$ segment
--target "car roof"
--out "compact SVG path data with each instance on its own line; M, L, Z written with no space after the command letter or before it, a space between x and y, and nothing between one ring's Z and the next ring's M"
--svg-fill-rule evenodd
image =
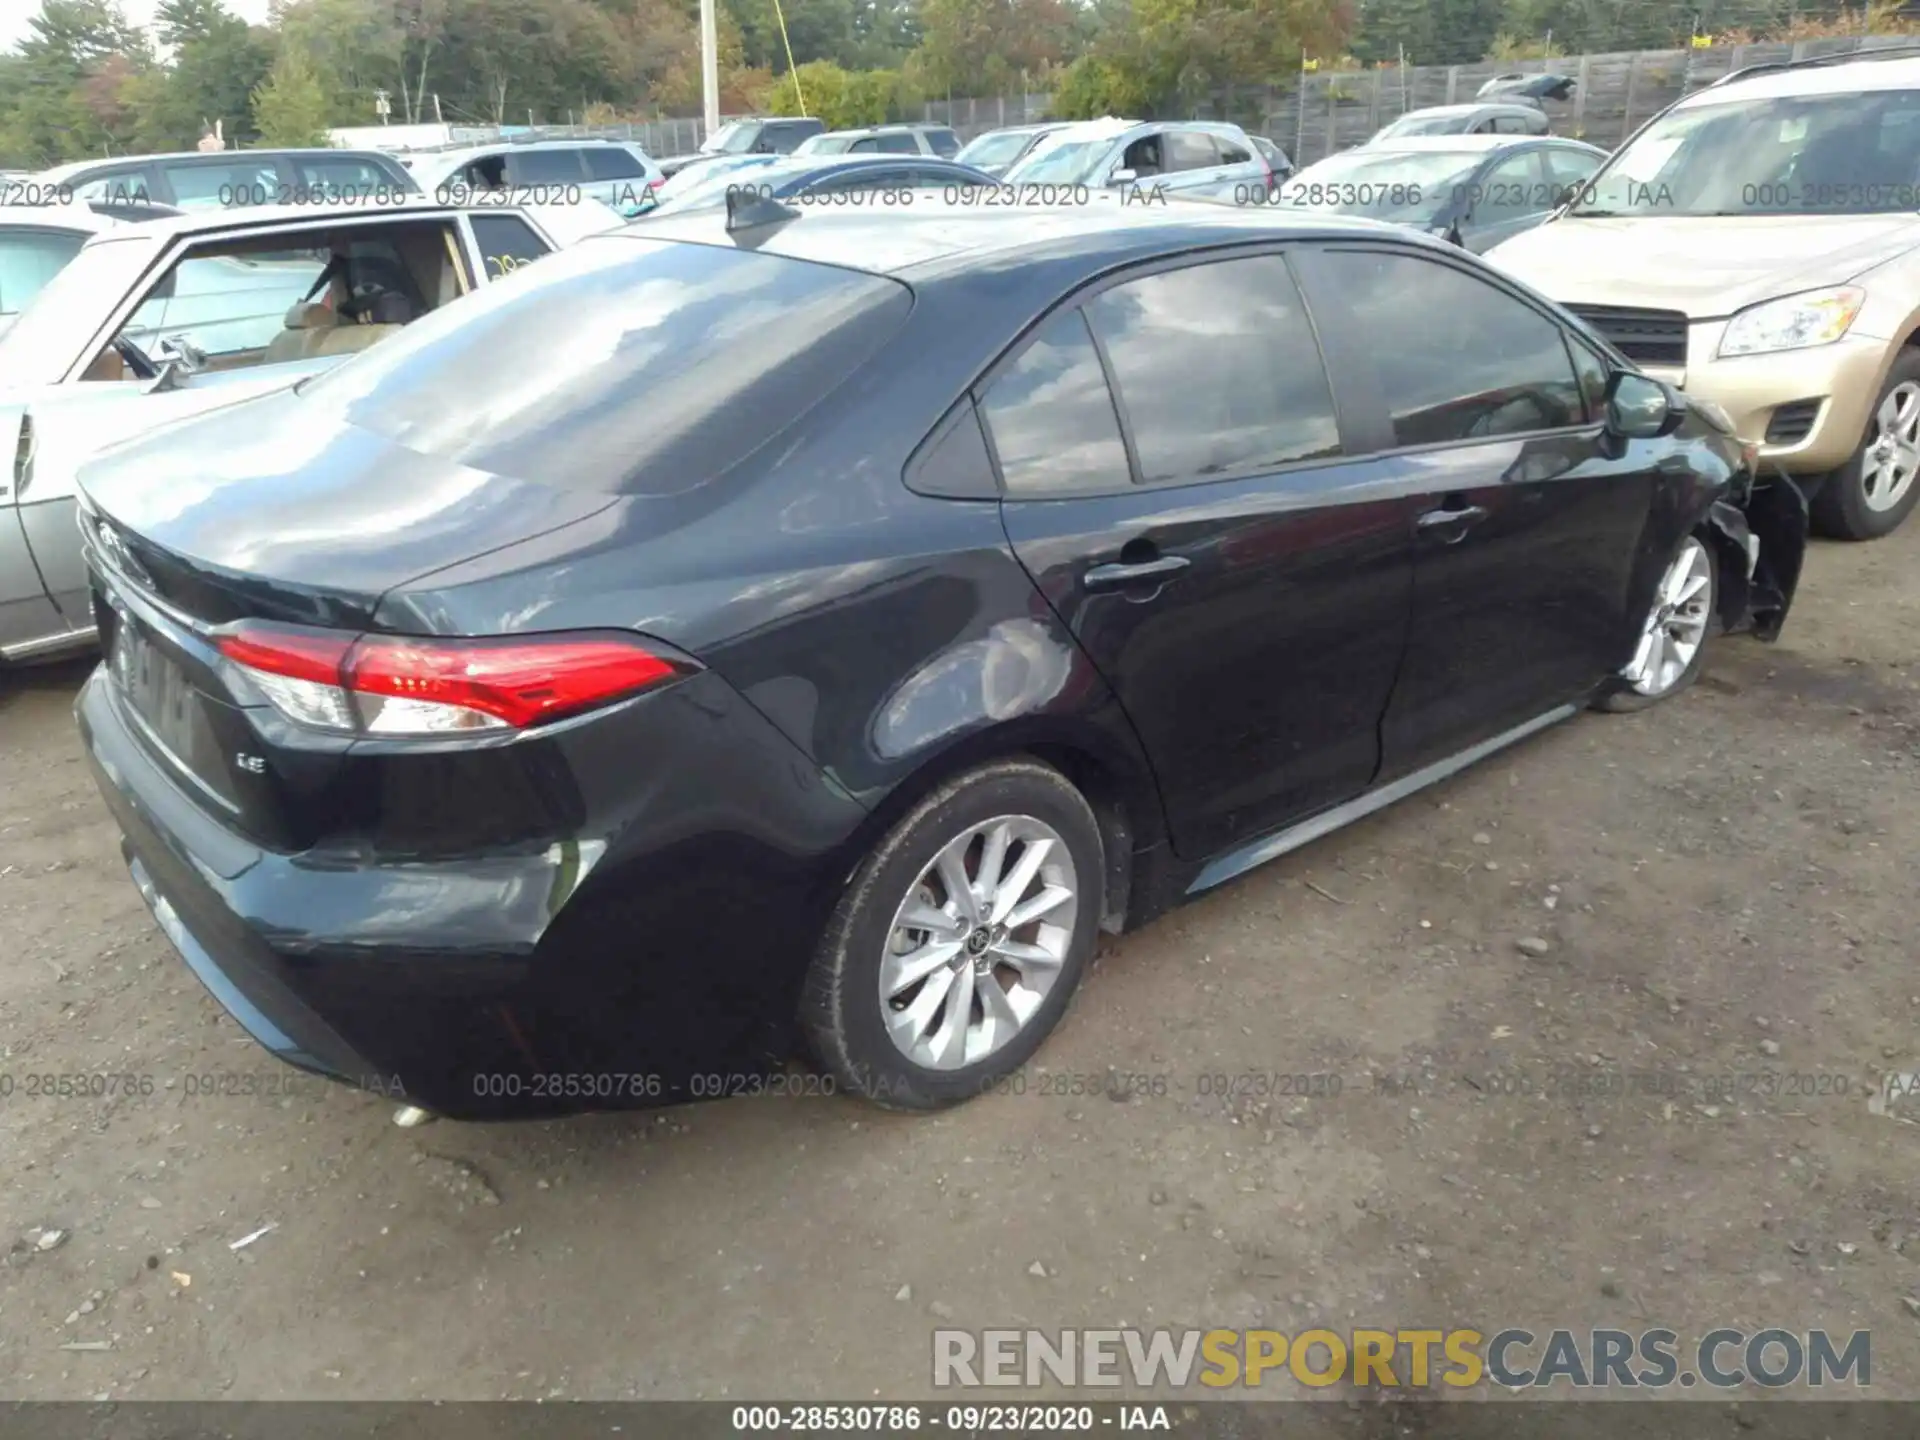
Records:
M91 233L120 228L126 223L97 213L85 203L76 201L70 204L38 205L0 205L0 227L26 226L61 229Z
M102 157L70 162L38 173L36 179L53 180L102 167L134 167L156 162L201 161L215 164L244 157L293 156L320 156L358 158L372 157L395 158L387 152L371 148L315 147L274 147L268 146L207 152L195 151L163 152Z
M1266 208L1179 201L1150 204L1105 203L1028 209L982 208L961 202L948 203L936 196L910 210L815 210L785 224L729 234L721 211L692 211L598 236L583 243L610 243L622 238L682 241L732 247L911 280L994 266L1014 252L1039 260L1061 255L1073 257L1095 270L1131 259L1197 246L1275 239L1370 236L1408 237L1406 228L1364 218L1316 214L1310 217L1281 216Z
M1453 152L1490 151L1522 145L1536 145L1550 142L1577 146L1584 149L1598 149L1570 138L1548 135L1480 134L1394 136L1362 148L1371 153L1401 151L1410 152Z
M1412 117L1448 116L1491 113L1522 114L1531 116L1545 114L1535 106L1516 102L1482 101L1417 108L1406 112L1392 123Z
M1862 58L1855 61L1825 63L1797 68L1762 71L1744 79L1730 79L1687 95L1675 104L1674 109L1692 109L1728 101L1902 90L1920 90L1920 58L1880 59Z
M416 153L420 156L427 156L437 159L540 150L569 149L606 145L630 146L636 143L613 137L595 136L530 140L505 139Z
M1011 134L1029 134L1070 128L1080 122L1062 121L1043 121L996 127L980 132L974 139L985 138L990 135Z
M442 216L465 213L461 207L435 202L431 197L423 196L412 200L368 206L354 204L214 207L146 221L118 223L105 227L120 235L154 238L164 244L181 235L197 235L247 231L279 225L310 222ZM521 207L488 207L515 214Z

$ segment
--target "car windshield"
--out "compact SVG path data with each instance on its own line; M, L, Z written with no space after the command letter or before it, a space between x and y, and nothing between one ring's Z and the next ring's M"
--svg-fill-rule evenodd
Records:
M796 153L817 154L837 154L846 153L857 140L864 137L857 135L844 135L822 134L810 138L801 145Z
M1382 130L1375 138L1379 139L1462 133L1466 128L1468 116L1455 114L1448 115L1408 116L1394 122Z
M808 169L807 165L736 163L716 161L693 172L683 172L691 177L686 185L672 194L662 193L659 202L649 214L656 216L723 202L729 187L736 185L751 186L754 196L766 195L785 180Z
M156 254L156 245L147 237L96 239L82 247L74 259L50 279L0 338L0 388L57 382L76 358L74 346L90 338L114 305L124 296Z
M1862 93L1783 97L1693 106L1666 114L1620 152L1592 182L1571 215L1692 216L1788 214L1869 214L1920 210L1920 91L1873 91Z
M1403 223L1418 223L1435 214L1452 198L1452 192L1487 158L1483 153L1467 151L1390 151L1354 150L1327 159L1297 173L1281 190L1279 200L1282 205Z
M1032 182L1077 184L1091 181L1101 162L1112 148L1115 141L1111 137L1095 140L1057 142L1038 150L1009 171L1006 178L1009 182Z
M700 152L716 154L741 154L751 150L760 132L760 126L748 122L734 121L723 126L699 146Z
M998 132L981 136L962 149L956 158L965 163L981 166L1007 165L1021 156L1035 138L1031 133L1017 132Z

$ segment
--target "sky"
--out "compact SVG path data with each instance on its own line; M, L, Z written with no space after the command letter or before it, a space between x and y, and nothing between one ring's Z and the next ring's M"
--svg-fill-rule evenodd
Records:
M39 0L0 0L0 50L10 50L29 33L29 21L39 10ZM263 23L267 20L268 0L222 0L227 9L251 23ZM150 30L159 0L120 0L121 6L130 21Z

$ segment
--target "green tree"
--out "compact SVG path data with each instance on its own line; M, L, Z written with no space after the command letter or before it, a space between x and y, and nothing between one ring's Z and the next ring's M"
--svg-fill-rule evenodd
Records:
M46 0L0 78L0 102L5 108L4 149L33 165L123 150L132 142L135 116L132 105L141 93L138 78L153 66L150 46L112 0Z
M283 50L267 78L253 92L252 105L255 126L263 144L293 147L326 144L329 108L325 92L314 66L296 49Z
M156 17L161 40L174 51L171 67L145 75L136 104L136 140L143 150L191 149L208 127L219 121L230 143L246 144L254 138L251 115L253 91L266 79L275 58L270 31L252 29L214 0L165 0Z
M1070 10L1059 0L923 0L920 17L923 38L919 53L929 89L960 95L996 95L1020 87L1022 74L1036 74L1061 61L1074 31Z

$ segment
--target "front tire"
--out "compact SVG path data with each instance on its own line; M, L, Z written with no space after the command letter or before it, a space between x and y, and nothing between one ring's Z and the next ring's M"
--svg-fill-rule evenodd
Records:
M1712 551L1699 536L1690 534L1682 541L1656 587L1634 656L1596 702L1596 708L1617 713L1638 712L1673 697L1692 685L1703 667L1709 638L1717 612L1717 575Z
M881 839L855 873L826 927L805 983L799 1019L814 1051L841 1087L890 1109L933 1110L968 1099L1025 1064L1059 1022L1092 955L1104 901L1104 855L1099 826L1087 801L1061 773L1037 761L1003 760L966 772L933 791Z
M1813 529L1826 537L1856 541L1880 538L1898 528L1920 499L1920 353L1904 350L1893 366L1876 402L1861 448L1848 463L1828 477L1809 501Z

